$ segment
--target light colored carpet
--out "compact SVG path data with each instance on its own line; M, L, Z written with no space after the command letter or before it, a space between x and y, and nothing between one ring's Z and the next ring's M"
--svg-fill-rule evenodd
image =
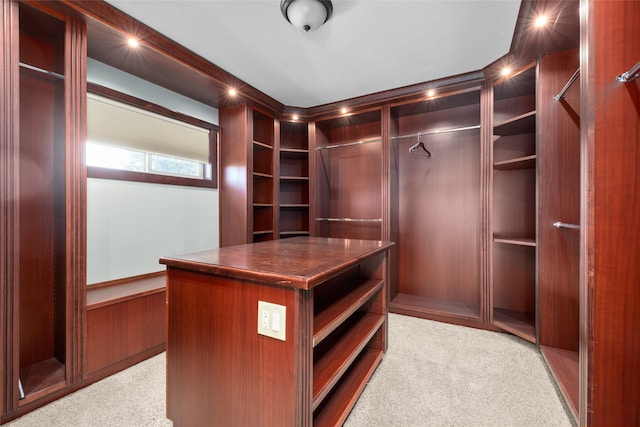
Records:
M497 426L514 427L521 426L570 427L572 423L545 368L541 357L535 346L510 335L490 332L397 315L390 314L389 349L344 426L359 427ZM165 353L157 356L32 412L6 425L12 427L52 426L61 427L144 427L169 427L173 424L165 418Z

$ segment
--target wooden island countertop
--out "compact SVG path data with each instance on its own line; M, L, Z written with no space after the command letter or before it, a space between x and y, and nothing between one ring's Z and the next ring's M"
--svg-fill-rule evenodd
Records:
M296 237L250 244L225 247L219 249L161 258L160 263L176 268L231 278L264 282L303 289L310 289L371 255L381 252L392 246L393 242L315 237Z

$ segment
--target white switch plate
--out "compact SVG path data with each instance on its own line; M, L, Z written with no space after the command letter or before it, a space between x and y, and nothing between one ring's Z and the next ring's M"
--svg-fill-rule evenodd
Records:
M271 303L262 301L258 301L258 334L268 336L279 340L286 341L286 306Z

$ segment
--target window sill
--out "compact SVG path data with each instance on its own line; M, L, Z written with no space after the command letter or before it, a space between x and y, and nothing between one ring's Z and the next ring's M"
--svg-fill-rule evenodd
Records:
M87 287L87 310L91 310L110 305L166 291L166 271L158 272L90 285Z

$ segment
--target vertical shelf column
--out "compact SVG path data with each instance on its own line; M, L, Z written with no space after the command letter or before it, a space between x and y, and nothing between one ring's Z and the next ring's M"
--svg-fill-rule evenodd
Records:
M308 124L300 122L284 122L280 123L279 186L279 237L282 238L309 235L309 149Z
M252 108L252 191L249 192L253 197L252 216L252 241L256 242L274 239L277 235L277 227L275 210L277 206L276 198L278 193L278 180L274 179L276 175L275 157L277 150L274 127L274 118Z
M537 219L536 198L537 184L536 161L536 105L535 101L536 75L534 63L494 86L493 139L493 203L491 217L493 235L491 276L492 308L491 316L494 325L532 342L536 342L535 319L536 295L536 223Z

